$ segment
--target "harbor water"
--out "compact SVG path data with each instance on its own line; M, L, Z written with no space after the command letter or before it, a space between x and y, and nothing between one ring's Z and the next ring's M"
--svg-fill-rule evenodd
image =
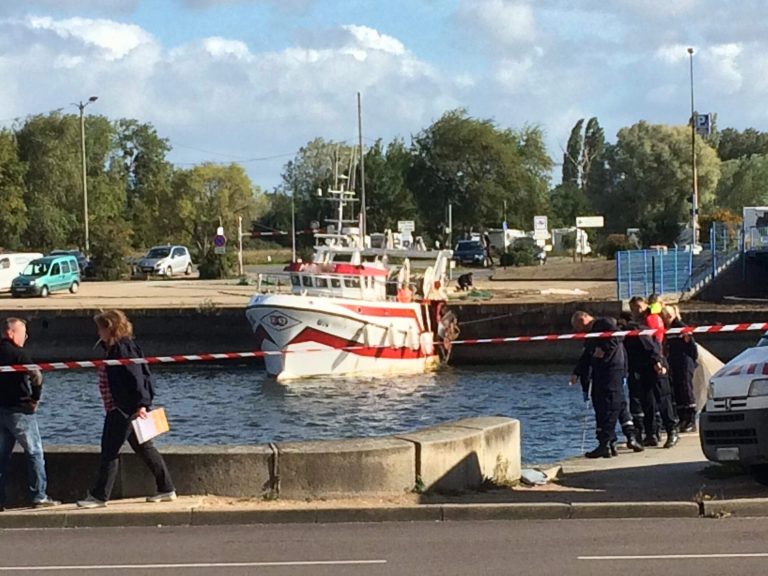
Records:
M583 401L580 387L568 387L569 366L508 366L447 368L436 373L394 378L319 378L278 385L256 366L215 365L187 365L170 367L154 367L156 386L156 405L165 406L173 430L159 442L174 444L255 444L273 441L308 440L391 435L462 418L489 415L513 416L522 422L523 463L546 463L577 454L582 448L584 429L588 447L594 442L594 421L591 410ZM45 389L39 411L41 433L46 444L99 444L103 413L94 370L46 372Z

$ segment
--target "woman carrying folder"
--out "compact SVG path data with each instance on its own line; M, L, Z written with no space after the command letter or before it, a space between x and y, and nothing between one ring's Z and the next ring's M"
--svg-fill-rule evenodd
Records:
M134 451L147 466L155 478L158 493L147 498L147 502L163 502L176 500L176 492L164 460L151 441L139 444L130 422L135 418L146 418L154 396L154 387L148 366L132 364L125 366L99 367L99 388L106 414L101 440L101 455L97 478L85 499L76 503L81 508L106 507L117 477L119 462L119 452L126 440ZM94 316L101 345L105 351L107 359L136 358L143 356L140 347L134 342L132 325L124 313L118 310L106 310Z

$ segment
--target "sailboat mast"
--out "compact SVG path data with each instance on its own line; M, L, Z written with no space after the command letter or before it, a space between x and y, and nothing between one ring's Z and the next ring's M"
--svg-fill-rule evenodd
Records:
M365 243L366 229L366 202L365 179L364 154L362 130L362 115L361 96L360 92L357 92L358 124L358 131L360 155L360 179L361 201L361 209L360 213L361 217L361 237Z

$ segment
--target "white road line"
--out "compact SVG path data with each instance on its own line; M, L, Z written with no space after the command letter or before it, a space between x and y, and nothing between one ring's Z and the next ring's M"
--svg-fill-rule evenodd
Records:
M75 571L98 570L135 570L158 569L177 569L226 568L259 567L285 567L342 566L375 565L387 564L386 560L339 560L317 561L284 561L262 562L237 562L203 563L151 564L98 565L22 566L10 566L0 567L0 572L49 571Z
M665 560L688 559L721 559L744 558L763 558L768 557L768 553L724 553L722 554L681 554L659 555L637 555L615 556L580 556L576 558L579 560L591 561L628 560Z

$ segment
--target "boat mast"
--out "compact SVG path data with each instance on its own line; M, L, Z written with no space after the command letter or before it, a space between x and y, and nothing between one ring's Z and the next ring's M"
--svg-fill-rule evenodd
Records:
M361 95L358 90L357 95L358 121L358 131L360 155L360 175L361 205L361 209L360 213L361 217L361 229L360 231L363 244L365 244L366 228L366 202L365 179L364 158L364 154L362 130L362 116Z

